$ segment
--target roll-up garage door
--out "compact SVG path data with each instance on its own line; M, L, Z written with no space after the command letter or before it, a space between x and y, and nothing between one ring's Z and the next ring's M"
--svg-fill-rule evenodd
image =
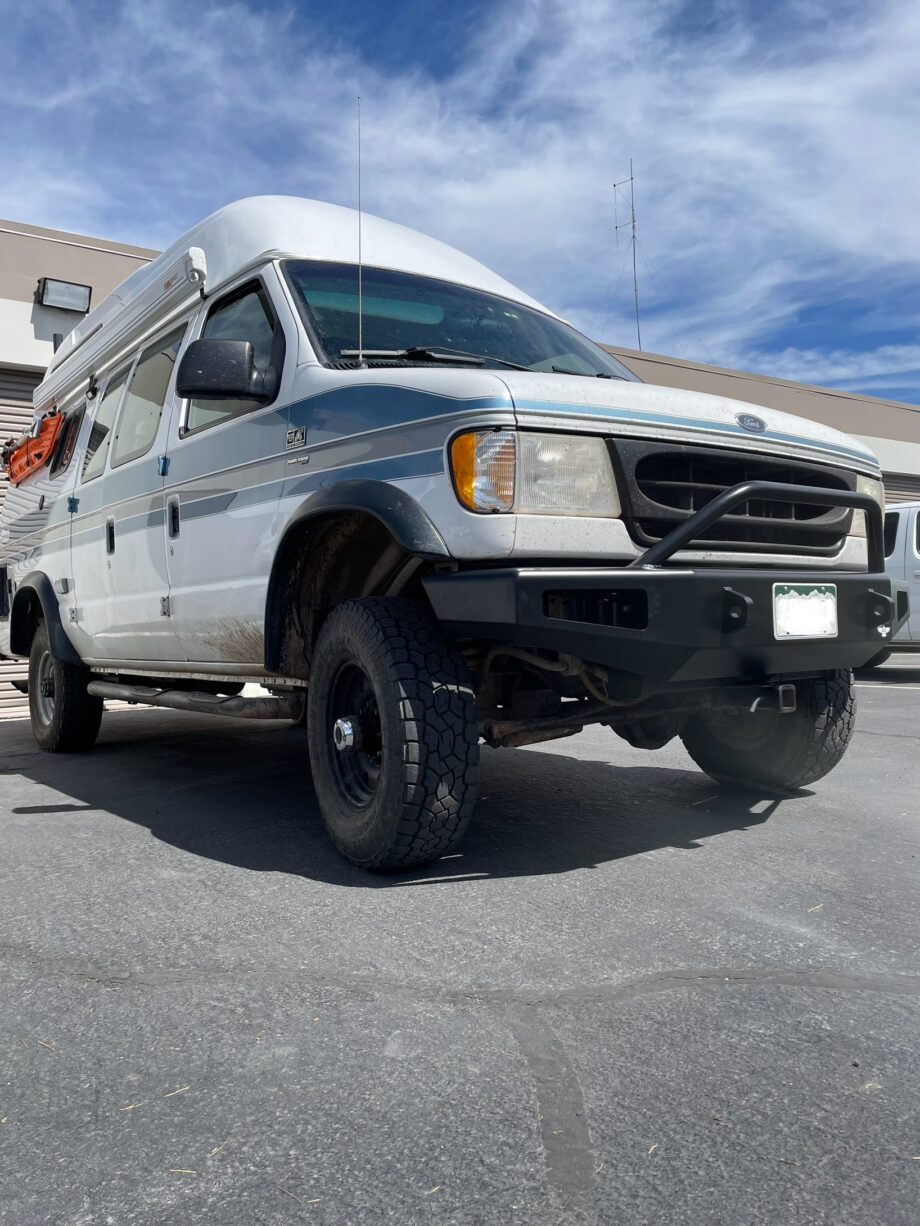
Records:
M920 501L920 477L914 475L886 473L883 476L885 490L886 503L894 503L912 501Z
M14 370L0 367L0 443L19 434L31 423L33 414L32 395L34 389L43 377L37 373ZM4 476L0 475L0 509L5 497L7 482Z
M40 373L15 370L0 367L0 443L11 437L17 436L32 422L32 391L42 378ZM27 669L20 663L13 663L0 659L0 720L7 718L25 718L28 714L28 699L14 688L10 681L25 679ZM7 483L5 477L0 474L0 511L5 497Z

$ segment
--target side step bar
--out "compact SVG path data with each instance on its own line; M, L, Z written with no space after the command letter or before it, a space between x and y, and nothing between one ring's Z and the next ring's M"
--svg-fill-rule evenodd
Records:
M87 686L87 693L102 698L199 713L214 714L246 719L263 720L297 720L302 712L303 696L299 694L250 698L221 696L197 691L164 690L152 687L93 680Z

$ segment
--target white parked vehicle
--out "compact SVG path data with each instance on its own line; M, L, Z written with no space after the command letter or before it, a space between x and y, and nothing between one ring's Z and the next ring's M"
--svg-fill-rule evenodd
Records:
M894 579L905 584L910 594L911 610L909 618L893 636L889 645L869 661L869 666L877 666L885 662L892 654L906 652L920 652L920 502L903 502L886 507L884 521L884 539L887 573Z
M374 217L363 218L363 266L359 270L357 214L322 203L270 196L233 203L206 220L97 306L62 343L35 395L34 438L10 442L5 456L14 480L0 521L0 654L29 658L30 713L37 742L48 751L88 749L97 737L105 697L254 718L305 716L314 787L329 833L344 855L371 869L405 866L443 855L460 837L473 809L480 742L513 747L573 734L592 722L650 750L679 735L697 763L716 778L772 791L799 787L821 777L840 759L853 728L852 668L872 658L907 622L906 589L884 573L881 480L876 459L858 442L821 425L723 398L642 384L607 353L482 265L437 241ZM239 693L252 680L272 695L250 700Z

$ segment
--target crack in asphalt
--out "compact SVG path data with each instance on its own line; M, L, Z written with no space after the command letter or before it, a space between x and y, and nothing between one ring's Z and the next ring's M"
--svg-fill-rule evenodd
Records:
M58 958L18 945L0 944L0 958L38 969L49 976L93 983L108 989L131 988L211 987L222 982L238 987L249 983L287 985L365 996L372 994L399 996L426 1002L503 1006L552 1006L570 1003L615 1003L653 994L683 989L711 991L742 984L920 996L920 974L887 972L852 973L815 969L797 971L778 968L683 968L614 982L558 988L493 988L482 986L453 987L410 982L371 975L322 975L303 967L177 968L106 969L91 962L72 958Z
M547 1182L568 1211L577 1212L587 1221L597 1221L597 1161L581 1084L571 1056L542 1011L571 1004L597 1003L615 1005L646 996L676 991L717 992L736 987L763 986L833 991L838 993L869 992L920 997L920 975L888 972L850 973L816 969L798 971L779 968L683 968L610 983L558 988L503 989L472 986L457 988L408 982L371 975L323 976L298 967L268 967L232 969L185 968L107 969L85 960L53 957L27 947L0 944L0 960L33 970L49 978L66 978L108 990L230 986L292 986L319 992L343 993L357 1000L382 995L414 1002L485 1008L509 1029L526 1063L533 1091Z
M797 971L779 968L683 968L610 983L558 988L504 989L472 986L457 988L408 982L371 975L323 976L298 967L270 967L231 969L186 968L106 969L86 960L52 957L28 947L0 943L0 960L30 969L48 978L64 978L108 990L230 986L290 986L366 999L381 995L414 1002L484 1008L507 1027L526 1063L532 1085L547 1184L554 1188L560 1204L586 1221L597 1221L597 1160L580 1081L572 1057L541 1010L588 1003L617 1004L672 991L717 992L736 987L761 986L832 991L838 993L869 992L920 997L920 975L888 972L849 973L817 969Z
M546 1178L570 1201L589 1209L596 1185L597 1161L591 1138L582 1088L575 1068L563 1043L549 1024L535 1010L529 1009L521 1013L507 1012L505 1019L518 1046L527 1063L535 1094L544 1156Z

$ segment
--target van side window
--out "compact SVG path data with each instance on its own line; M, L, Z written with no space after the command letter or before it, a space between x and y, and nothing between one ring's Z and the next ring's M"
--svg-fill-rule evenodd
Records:
M85 405L80 405L80 407L70 413L63 428L59 444L52 462L50 473L53 478L68 468L73 456L79 431L84 417Z
M276 326L273 314L265 293L261 288L251 286L217 304L209 314L202 331L202 338L230 340L247 340L253 345L254 365L258 371L265 371L271 364ZM189 402L185 430L191 432L214 425L256 408L259 402L248 399L233 400L193 400Z
M887 512L884 521L884 548L886 557L891 557L895 549L899 524L899 512Z
M82 481L86 482L100 475L104 469L111 437L111 431L130 369L129 365L108 381L105 392L97 405L83 465Z
M920 511L915 516L915 529L914 550L917 557L920 557Z
M185 324L148 347L142 352L132 375L118 420L112 451L112 468L148 453L157 435L165 398L185 330Z

